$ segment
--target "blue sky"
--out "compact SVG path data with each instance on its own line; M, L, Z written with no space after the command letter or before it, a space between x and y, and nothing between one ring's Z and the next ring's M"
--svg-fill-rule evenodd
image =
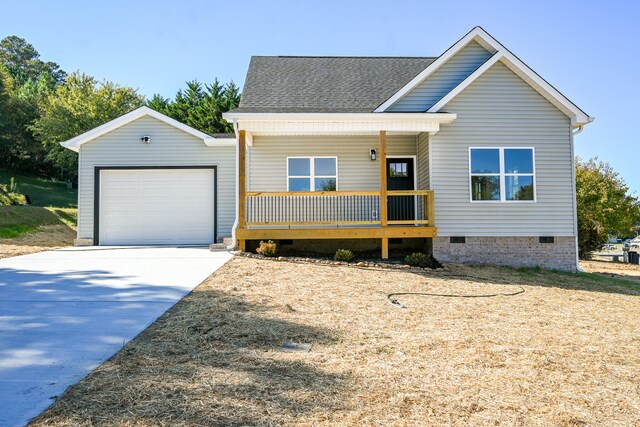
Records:
M134 87L147 96L157 93L170 97L188 80L212 81L215 77L224 82L232 80L242 85L250 55L338 55L437 56L473 27L479 24L596 120L576 139L576 153L585 158L595 156L612 164L636 193L640 193L640 122L635 116L636 101L640 98L640 86L636 80L640 62L640 38L637 31L640 3L615 1L462 1L332 1L144 1L12 1L1 0L0 37L13 34L25 38L37 48L44 60L54 60L66 71L80 70L98 77Z

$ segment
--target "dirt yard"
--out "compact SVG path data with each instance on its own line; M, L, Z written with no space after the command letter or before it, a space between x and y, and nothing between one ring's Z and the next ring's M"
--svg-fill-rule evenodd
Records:
M285 262L236 257L91 375L71 389L32 424L40 426L134 425L138 426L345 425L422 426L427 425L592 426L640 424L640 288L632 282L590 275L576 275L504 268L452 266L446 272L370 269ZM286 341L313 344L310 352L285 352L279 347ZM406 308L390 303L387 294L398 292L425 292L459 297L400 295L393 297ZM516 294L511 296L469 297L494 294Z
M75 230L69 226L60 224L61 225L52 225L40 226L37 231L14 238L0 238L0 258L4 258L49 250L59 247L69 246L73 245L76 234Z

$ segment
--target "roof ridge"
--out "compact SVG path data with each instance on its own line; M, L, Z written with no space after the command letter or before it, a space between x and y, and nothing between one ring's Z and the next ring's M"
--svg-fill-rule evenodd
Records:
M253 58L303 58L307 59L312 58L316 58L355 59L437 59L437 56L347 56L349 55L340 56L306 55L254 55Z

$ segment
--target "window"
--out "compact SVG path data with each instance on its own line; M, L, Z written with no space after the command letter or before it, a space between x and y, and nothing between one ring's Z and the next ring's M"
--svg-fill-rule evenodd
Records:
M299 191L337 191L337 157L290 157L287 159L288 181L288 191L296 192Z
M396 163L395 162L389 164L389 176L392 177L408 177L408 173L407 169L408 165L406 162L402 162Z
M489 201L502 202L535 201L534 148L470 148L470 175L471 201Z

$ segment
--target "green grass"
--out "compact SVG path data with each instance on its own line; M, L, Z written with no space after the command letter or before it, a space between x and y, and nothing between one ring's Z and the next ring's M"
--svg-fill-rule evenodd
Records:
M20 193L29 195L33 206L46 207L51 206L63 208L77 208L77 189L67 190L66 183L38 177L28 176L10 171L4 170L0 170L0 183L9 185L10 179L14 177Z
M580 272L575 274L582 279L588 280L599 283L611 283L611 282L627 287L632 288L636 290L640 290L640 283L636 280L632 279L628 279L620 277L612 277L606 273L594 273Z
M15 225L4 226L4 227L0 226L0 238L14 238L19 237L22 235L37 231L38 228L33 226L29 226L19 224Z
M538 267L522 267L514 269L524 276L533 278L546 279L553 283L561 284L568 280L570 284L580 285L588 287L611 286L617 286L636 291L640 291L640 282L636 280L619 277L613 277L605 274L581 272L574 273L557 270L545 270Z
M0 206L0 238L13 238L37 231L39 226L63 224L68 226L74 229L77 222L77 209L71 208L59 208L28 206Z

